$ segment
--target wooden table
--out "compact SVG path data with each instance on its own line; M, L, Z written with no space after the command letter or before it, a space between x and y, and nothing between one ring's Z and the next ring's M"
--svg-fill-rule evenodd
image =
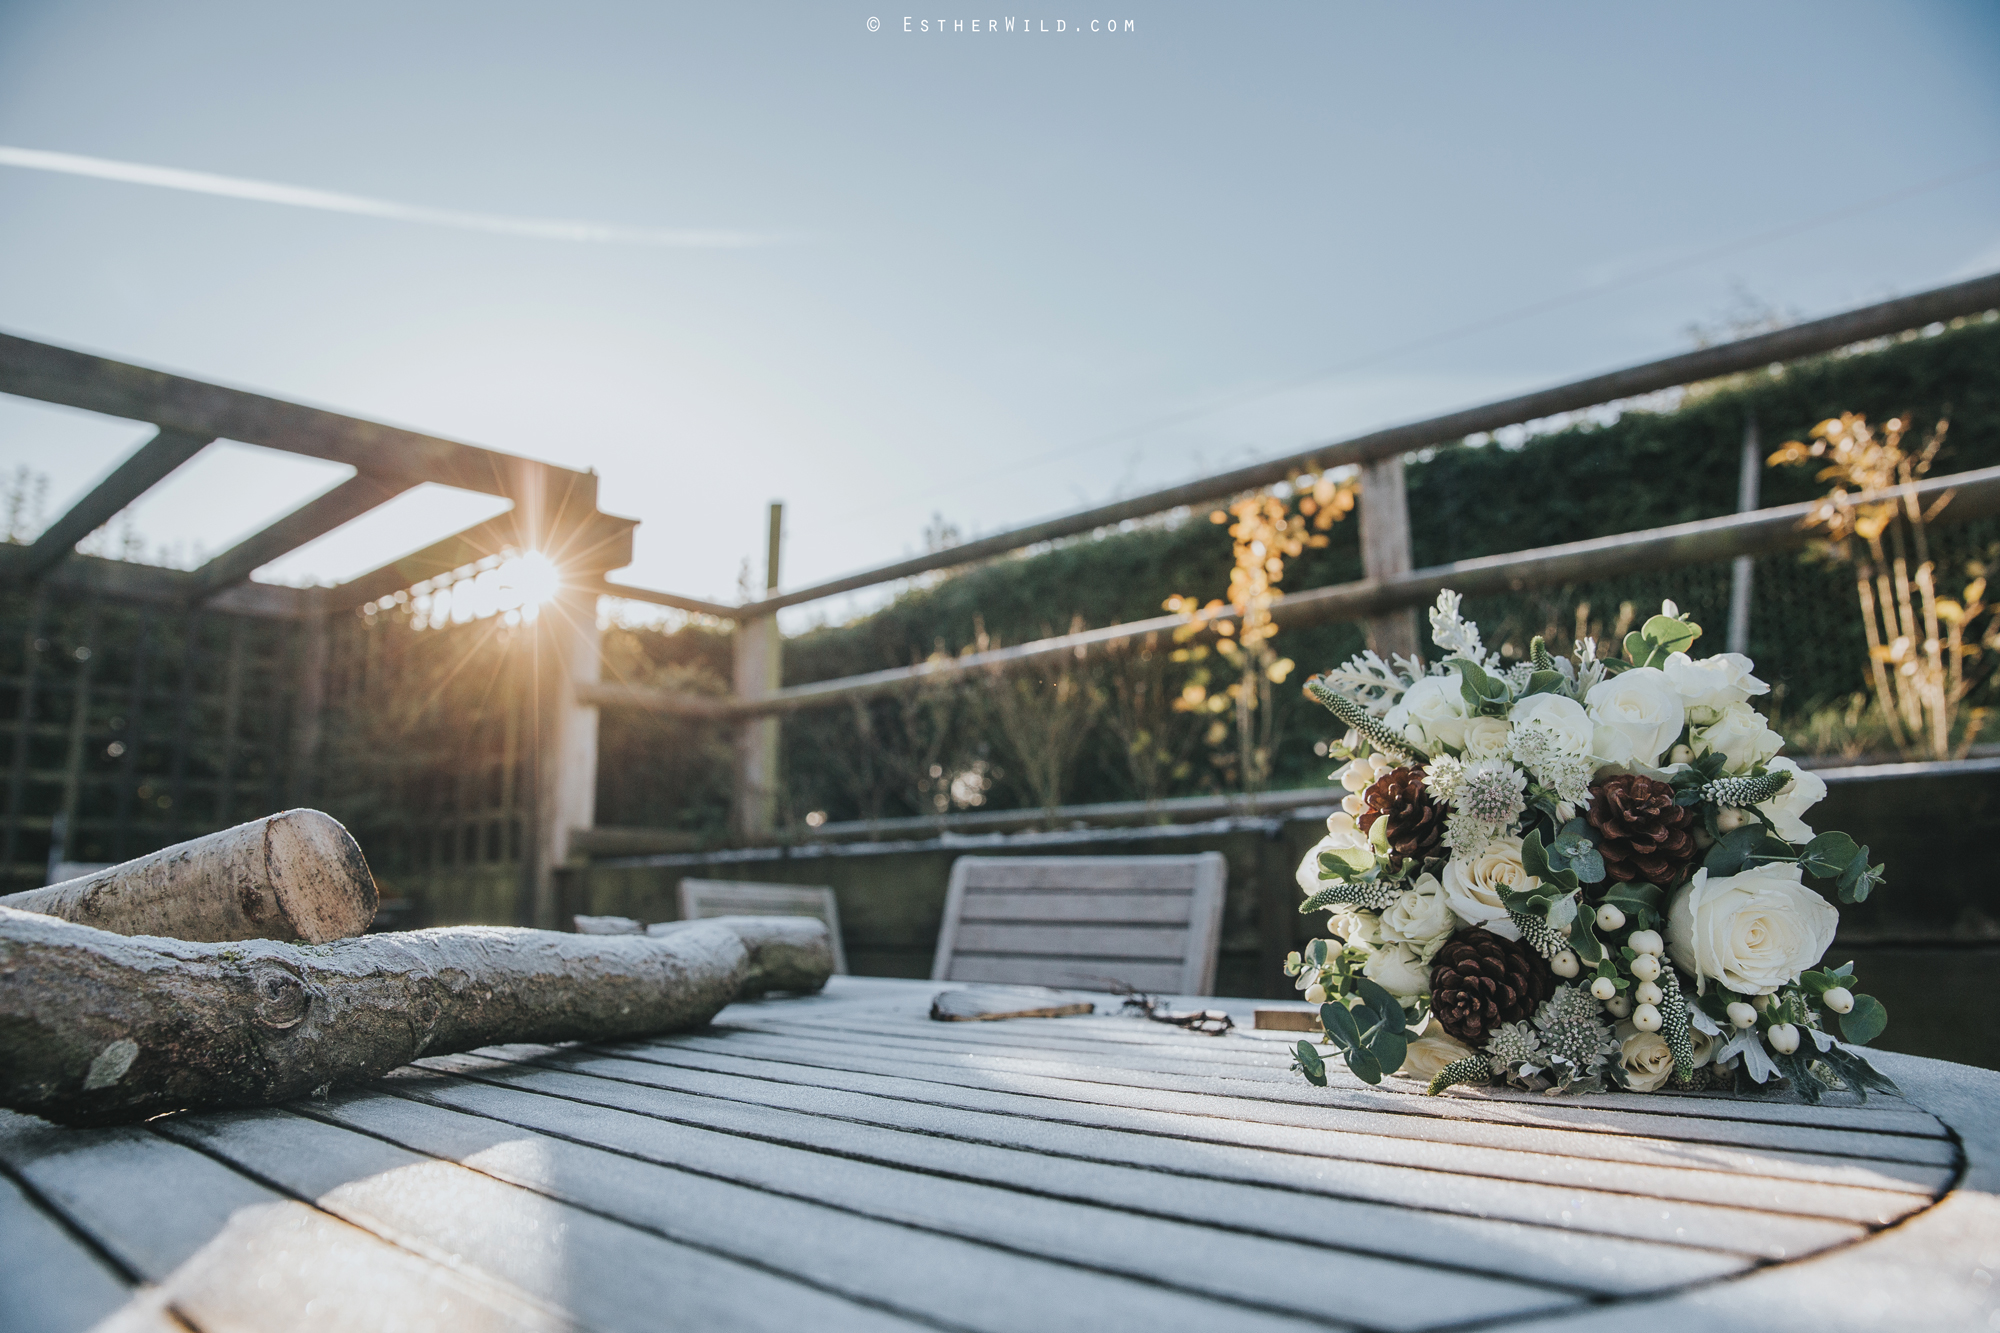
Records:
M370 1089L274 1110L166 1118L142 1128L71 1132L0 1112L0 1325L11 1333L91 1327L150 1329L757 1329L1202 1330L1665 1327L1662 1316L1708 1331L2000 1328L1998 1075L1902 1057L1883 1061L1911 1095L1813 1108L1785 1101L1620 1096L1555 1099L1464 1093L1426 1100L1408 1086L1311 1088L1287 1070L1292 1033L1207 1037L1121 1015L949 1025L925 1018L936 983L837 977L822 997L734 1005L703 1032L616 1047L505 1049L423 1062ZM1251 1002L1225 1002L1247 1027Z

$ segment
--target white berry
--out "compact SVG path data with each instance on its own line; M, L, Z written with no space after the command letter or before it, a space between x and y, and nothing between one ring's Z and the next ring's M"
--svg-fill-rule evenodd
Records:
M1599 977L1591 983L1590 991L1593 997L1601 1001L1609 1001L1617 995L1617 988L1613 980L1607 977Z
M1740 809L1734 808L1724 808L1717 813L1716 825L1719 830L1725 833L1736 830L1750 821L1750 816Z
M1754 994L1750 1001L1757 1012L1761 1014L1769 1008L1773 1001L1773 996L1768 993Z
M1634 997L1637 1002L1656 1006L1661 1003L1664 997L1663 990L1653 981L1642 981L1634 988Z
M1608 931L1614 931L1621 928L1626 922L1625 914L1615 904L1605 903L1597 910L1595 918L1598 928Z
M1632 961L1630 965L1631 974L1640 981L1655 982L1661 973L1661 965L1657 956L1650 954L1639 954Z
M1581 969L1580 960L1573 950L1563 949L1550 959L1550 969L1558 978L1569 979L1578 976Z
M1308 1003L1316 1005L1324 1004L1328 998L1323 986L1317 983L1307 988L1304 997Z
M1796 1052L1800 1044L1800 1035L1796 1026L1788 1023L1773 1025L1767 1032L1768 1043L1774 1051L1781 1054L1790 1054Z
M1850 990L1844 987L1834 987L1825 992L1821 998L1826 1008L1837 1014L1845 1014L1851 1012L1855 1005L1855 998Z
M1638 954L1658 955L1664 953L1664 943L1659 933L1653 930L1641 930L1633 933L1628 939L1627 944Z
M1641 1003L1634 1009L1631 1019L1635 1027L1644 1032L1656 1032L1662 1027L1662 1017L1658 1008L1651 1004Z
M1726 1010L1727 1016L1732 1025L1739 1029L1747 1029L1755 1025L1757 1018L1757 1011L1749 1004L1739 1001L1728 1004Z
M1629 1016L1632 1010L1632 1000L1621 994L1608 1001L1604 1002L1606 1010L1615 1018L1624 1018Z
M1673 747L1669 756L1669 764L1678 765L1690 763L1694 757L1692 749L1684 743Z

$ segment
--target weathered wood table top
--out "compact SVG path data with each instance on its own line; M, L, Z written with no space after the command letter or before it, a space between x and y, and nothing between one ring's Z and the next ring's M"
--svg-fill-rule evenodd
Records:
M0 1112L0 1327L14 1333L107 1326L140 1329L737 1329L1200 1330L1664 1327L1661 1317L1713 1330L1998 1328L2000 1076L1901 1057L1882 1060L1910 1096L1821 1106L1714 1097L1418 1095L1413 1085L1309 1087L1288 1070L1290 1034L1200 1035L1122 1015L944 1024L925 1017L939 983L836 978L823 996L733 1006L701 1032L614 1047L510 1048L423 1062L370 1089L274 1110L172 1117L136 1129L73 1132ZM1247 1028L1251 1002L1225 1003Z

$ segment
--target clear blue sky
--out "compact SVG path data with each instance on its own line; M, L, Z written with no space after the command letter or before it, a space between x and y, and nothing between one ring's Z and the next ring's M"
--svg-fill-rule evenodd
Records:
M0 166L0 328L601 472L604 508L643 519L630 581L730 598L770 498L788 500L787 584L835 574L918 550L931 513L982 532L1367 428L1685 348L1689 324L1723 318L1736 291L1808 316L2000 267L2000 7L1989 3L1093 5L1136 30L1091 34L1084 9L1033 11L1052 31L911 33L875 0L797 5L29 3L0 3L0 145L210 173L482 214L755 233L771 244L696 249L499 235ZM217 446L133 516L153 546L214 550L339 478L339 469ZM57 510L143 432L0 399L0 464L48 473ZM264 577L336 579L482 516L482 501L428 492L294 557ZM1990 169L1869 211L1839 212L1982 164ZM1489 323L1547 298L1573 297L1551 311Z

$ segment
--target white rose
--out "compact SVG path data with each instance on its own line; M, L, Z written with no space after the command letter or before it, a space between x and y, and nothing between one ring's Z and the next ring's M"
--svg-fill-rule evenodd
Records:
M1297 868L1296 881L1307 896L1317 893L1325 885L1320 866L1320 858L1325 852L1367 850L1373 856L1371 845L1366 834L1362 833L1352 819L1337 812L1329 818L1329 834L1310 848Z
M1464 744L1465 706L1458 675L1448 676L1428 676L1412 685L1384 717L1384 724L1420 745L1433 750L1441 747L1457 750Z
M1521 860L1522 838L1509 835L1494 839L1478 855L1468 858L1452 857L1445 866L1441 878L1444 899L1453 914L1470 925L1481 926L1504 938L1519 939L1519 934L1498 894L1501 887L1518 892L1526 892L1539 885L1539 880L1526 872Z
M1371 956L1363 967L1363 974L1376 982L1394 997L1403 998L1428 994L1430 987L1430 968L1427 961L1416 947L1405 943L1384 944Z
M1463 746L1466 759L1471 760L1498 758L1504 753L1510 734L1508 722L1497 717L1483 716L1468 721L1463 728Z
M1692 733L1693 748L1697 755L1720 751L1725 757L1725 772L1739 773L1775 757L1783 746L1783 737L1770 729L1761 715L1747 703L1733 703L1724 708L1711 724Z
M1796 979L1802 971L1818 962L1832 943L1839 912L1821 896L1805 886L1796 863L1774 863L1748 869L1732 876L1711 878L1704 868L1670 900L1665 941L1673 961L1696 976L1699 989L1712 978L1741 995L1769 994Z
M1638 1092L1651 1092L1661 1088L1674 1071L1673 1053L1666 1041L1658 1032L1641 1032L1628 1020L1617 1022L1614 1028L1614 1038L1619 1044L1619 1061L1626 1074L1628 1089Z
M1378 918L1347 905L1343 905L1329 913L1329 932L1350 945L1366 948L1372 947L1379 943L1380 939Z
M1685 725L1685 708L1680 695L1664 672L1654 667L1633 668L1601 681L1587 693L1586 702L1592 722L1619 735L1631 750L1626 758L1599 752L1596 757L1610 763L1627 762L1653 767L1678 739Z
M1427 873L1421 876L1380 914L1379 925L1381 937L1386 941L1414 945L1427 960L1457 926L1437 878Z
M1557 741L1561 751L1581 757L1591 753L1596 727L1583 705L1565 695L1545 693L1530 696L1514 705L1509 719L1515 729L1538 728L1551 734Z
M1814 835L1814 830L1804 822L1803 814L1826 796L1828 789L1825 781L1809 771L1802 770L1792 759L1780 757L1768 761L1770 771L1784 771L1792 774L1791 784L1777 796L1757 807L1770 819L1780 837L1794 844L1806 844Z
M1408 1043L1405 1059L1395 1074L1427 1083L1447 1065L1476 1054L1472 1049L1439 1029Z
M1668 657L1664 671L1682 698L1692 721L1707 722L1731 704L1747 702L1749 698L1767 693L1770 687L1752 675L1753 662L1747 656L1736 653L1723 653L1696 661L1677 651Z

